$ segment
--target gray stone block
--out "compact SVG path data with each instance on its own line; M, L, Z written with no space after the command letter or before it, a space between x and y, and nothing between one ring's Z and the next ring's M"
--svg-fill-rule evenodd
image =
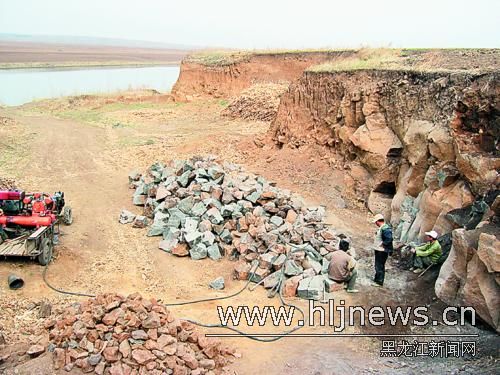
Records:
M121 224L125 224L132 223L134 220L136 215L131 212L127 210L122 210L120 214L119 221Z
M210 282L209 287L216 290L223 290L225 287L224 278L221 276Z
M295 276L300 274L304 271L301 265L297 264L294 260L287 260L284 265L285 269L284 271L285 275L290 276Z
M207 250L209 258L210 258L213 260L218 260L222 258L221 251L220 253L220 248L218 244L214 243L214 244L208 247Z
M207 210L207 209L203 202L198 202L193 205L193 206L190 213L194 216L201 217Z
M201 242L202 233L197 231L198 230L194 230L186 233L185 232L184 239L192 249L194 247Z
M192 259L197 260L203 259L207 257L208 253L207 248L203 243L199 243L192 247L189 251L190 255Z
M325 289L325 279L323 275L317 275L319 276L310 277L302 279L299 283L299 285L297 290L297 294L300 298L316 300L320 300L323 296Z
M216 207L211 207L204 215L204 217L208 218L212 224L221 224L224 220L220 212Z

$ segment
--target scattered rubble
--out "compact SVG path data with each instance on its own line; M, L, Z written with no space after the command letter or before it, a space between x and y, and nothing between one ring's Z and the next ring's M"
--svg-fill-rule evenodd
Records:
M152 165L145 175L133 171L129 176L130 187L134 189L133 203L144 207L144 215L153 221L148 230L148 236L163 236L158 248L177 256L189 256L197 260L207 258L217 260L225 256L237 261L234 274L236 279L263 282L264 288L273 288L279 283L282 276L289 277L302 275L304 279L299 290L308 290L298 295L317 298L327 286L327 276L328 260L322 257L338 248L338 244L343 235L338 236L324 221L324 207L305 207L301 198L279 188L262 177L243 172L240 167L230 164L219 165L211 158L197 158L187 160L177 160L168 165L157 163ZM130 213L123 211L120 218L130 217ZM255 261L258 267L250 266Z
M220 342L206 337L195 329L194 324L174 318L173 314L154 299L146 299L137 294L133 294L126 297L115 294L104 294L80 303L75 303L70 306L59 316L45 321L45 326L49 331L49 351L52 351L55 370L61 369L70 372L75 366L85 373L108 374L190 374L194 375L223 373L226 365L240 355L230 348L222 346ZM38 355L39 348L33 347L33 355Z
M278 109L280 101L280 97L288 88L288 83L263 83L259 84L256 84L242 92L239 96L232 100L226 108L222 111L222 115L232 118L241 118L249 120L271 121L275 119Z

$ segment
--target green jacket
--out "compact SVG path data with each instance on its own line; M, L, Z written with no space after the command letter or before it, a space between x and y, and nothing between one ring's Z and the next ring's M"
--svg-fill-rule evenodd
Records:
M435 241L427 243L421 246L415 248L416 252L416 255L422 257L429 256L431 260L433 263L437 263L440 258L442 254L441 246L439 242L436 240Z

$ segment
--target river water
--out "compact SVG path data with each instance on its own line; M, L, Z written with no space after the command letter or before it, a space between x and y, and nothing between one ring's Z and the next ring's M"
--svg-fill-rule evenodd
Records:
M179 75L179 66L170 67L139 67L117 68L59 69L55 68L47 69L14 69L0 70L0 105L15 106L39 99L54 98L72 95L107 93L136 89L154 89L160 92L169 92Z

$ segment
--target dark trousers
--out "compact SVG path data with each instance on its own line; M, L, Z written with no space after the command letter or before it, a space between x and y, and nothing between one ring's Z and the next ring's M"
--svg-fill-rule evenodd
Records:
M375 274L374 281L378 284L383 285L385 276L385 264L386 262L389 254L384 251L374 251L375 253Z

